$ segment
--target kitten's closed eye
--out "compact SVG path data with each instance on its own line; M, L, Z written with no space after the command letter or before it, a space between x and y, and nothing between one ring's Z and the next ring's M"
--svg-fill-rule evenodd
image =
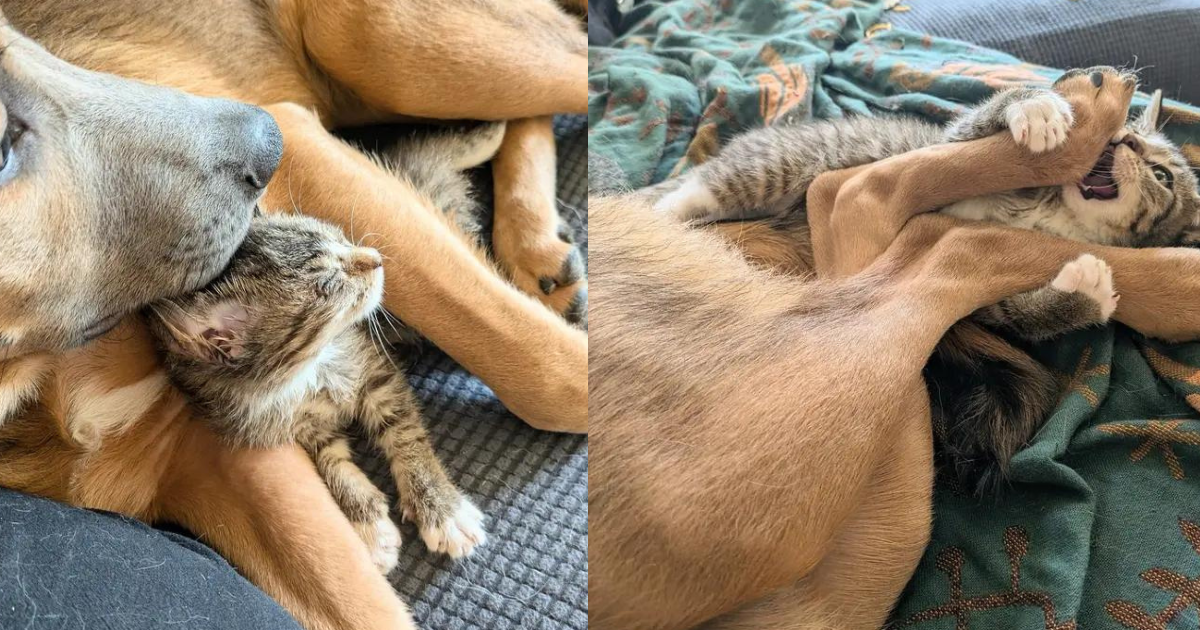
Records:
M329 297L337 291L338 287L342 280L340 271L335 271L321 277L317 282L316 291L322 297Z

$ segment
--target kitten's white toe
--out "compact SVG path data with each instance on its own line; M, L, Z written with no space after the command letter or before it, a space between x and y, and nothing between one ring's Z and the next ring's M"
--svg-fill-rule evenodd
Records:
M1007 108L1006 117L1010 131L1015 141L1035 153L1052 150L1058 147L1066 140L1068 132L1073 122L1073 117L1069 103L1056 93L1048 92L1039 96L1012 104Z
M1103 319L1107 320L1116 309L1119 297L1114 288L1112 271L1106 262L1089 254L1084 254L1064 266L1051 284L1053 288L1070 293L1082 293L1096 302L1099 307Z
M385 575L389 574L398 564L401 541L401 535L398 528L387 514L373 521L354 523L354 528L369 550L372 561L381 572Z
M483 527L484 515L464 496L454 512L442 522L420 529L420 534L427 547L431 550L447 554L453 558L460 558L471 554L476 547L485 543L487 536Z
M695 221L710 221L715 220L713 213L718 209L718 202L716 198L704 183L698 177L686 176L683 182L678 188L663 196L654 206L655 211L682 222Z

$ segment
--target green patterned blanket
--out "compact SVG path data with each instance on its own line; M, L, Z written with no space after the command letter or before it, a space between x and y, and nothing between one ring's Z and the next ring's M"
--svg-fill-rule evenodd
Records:
M1014 458L1012 488L999 498L982 503L945 488L936 489L933 541L894 616L896 627L925 629L1054 628L1131 628L1139 630L1200 627L1200 344L1166 345L1117 325L1071 336L1040 349L1042 359L1061 373L1066 395L1033 444ZM711 156L727 137L752 127L839 116L908 112L943 120L1001 87L1019 83L1049 84L1061 71L1028 64L996 51L890 28L888 3L847 0L682 0L670 3L648 2L636 8L638 22L612 47L589 50L589 151L616 164L631 187L651 185ZM1200 109L1168 102L1169 133L1200 164Z

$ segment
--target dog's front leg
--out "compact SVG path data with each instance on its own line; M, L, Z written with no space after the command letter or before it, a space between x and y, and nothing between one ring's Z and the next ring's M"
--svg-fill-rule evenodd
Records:
M327 132L314 114L290 103L268 107L283 131L285 150L281 165L267 192L265 203L271 209L297 210L333 222L366 245L378 248L385 257L385 306L486 382L511 411L536 428L558 431L587 432L587 336L503 280L471 251L421 195Z
M1009 134L999 134L968 142L937 145L906 153L867 166L824 174L810 186L807 201L817 273L827 276L847 276L862 270L887 249L911 217L967 198L1023 188L1056 185L1079 180L1092 167L1105 146L1124 123L1136 83L1132 77L1113 71L1067 74L1054 87L1071 105L1076 120L1064 145L1044 154L1032 154L1014 142Z
M1089 254L1105 262L1113 271L1113 286L1122 296L1112 317L1146 335L1170 341L1200 340L1200 250L1191 248L1155 248L1139 249L1101 246L1063 239L1040 232L1003 227L979 222L962 222L938 215L915 217L905 228L891 251L878 262L887 266L887 259L910 260L934 255L926 260L939 260L955 272L938 282L921 279L926 285L953 288L941 299L954 301L953 312L947 311L949 318L960 317L1015 293L1044 285L1064 264Z
M504 140L493 166L495 185L495 218L493 240L496 258L516 285L528 294L538 296L541 301L573 322L587 322L587 289L585 263L569 229L558 214L556 206L556 154L551 117L510 121L507 127Z
M374 565L367 549L332 498L308 457L298 446L275 449L232 449L200 422L193 422L187 428L159 490L158 513L162 519L180 523L223 554L254 583L283 605L308 630L408 630L417 628L403 603Z

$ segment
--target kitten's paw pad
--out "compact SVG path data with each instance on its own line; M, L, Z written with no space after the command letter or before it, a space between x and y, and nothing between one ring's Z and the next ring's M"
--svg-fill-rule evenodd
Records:
M398 565L401 535L396 525L387 514L372 521L353 523L354 528L369 550L372 561L384 576L388 574Z
M1069 293L1080 293L1092 299L1099 308L1102 319L1107 320L1116 309L1119 297L1114 288L1112 271L1106 262L1089 254L1084 254L1075 260L1066 264L1051 283L1052 288Z
M1009 105L1006 111L1007 124L1015 141L1035 153L1053 150L1065 142L1069 130L1074 122L1071 107L1064 98L1053 92L1047 93Z
M703 182L697 177L685 176L683 183L677 188L663 196L654 206L655 212L681 222L710 222L717 219L714 214L719 205L718 200Z
M433 521L419 526L420 534L427 547L433 551L446 554L453 558L460 558L471 554L476 547L485 543L487 536L483 527L484 515L464 496L449 514L431 519Z

